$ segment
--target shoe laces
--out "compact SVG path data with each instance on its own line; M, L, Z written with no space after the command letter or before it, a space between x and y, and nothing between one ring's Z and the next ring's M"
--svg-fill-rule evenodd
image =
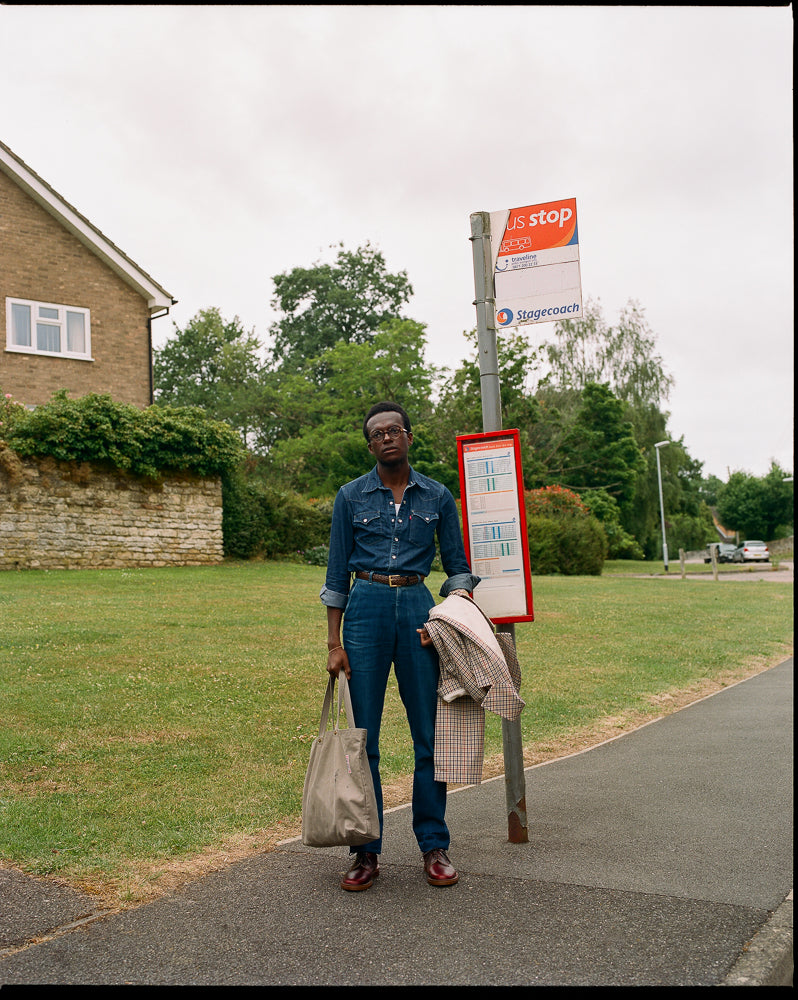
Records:
M434 849L428 852L426 856L429 862L438 861L442 861L448 864L451 863L448 857L447 852L443 849Z

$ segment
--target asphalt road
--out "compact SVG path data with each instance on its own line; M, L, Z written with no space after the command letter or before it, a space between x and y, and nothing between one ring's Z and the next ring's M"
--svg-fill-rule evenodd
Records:
M129 911L102 915L83 894L0 869L0 984L372 986L655 986L792 985L793 664L792 659L625 735L575 755L527 769L525 774L529 840L524 844L508 843L504 781L496 779L450 793L448 809L453 859L462 874L458 885L440 889L426 885L406 806L387 812L382 872L372 889L358 893L341 892L338 882L347 866L345 849L313 850L296 840L202 878L173 895Z
M771 564L740 564L732 565L726 564L719 568L718 582L749 582L756 581L794 583L793 561L783 561L778 564L778 568ZM690 567L697 564L686 562L686 581L707 581L714 582L714 577L711 571L705 572L691 572ZM682 579L680 562L669 562L668 576L657 574L657 578L667 579Z

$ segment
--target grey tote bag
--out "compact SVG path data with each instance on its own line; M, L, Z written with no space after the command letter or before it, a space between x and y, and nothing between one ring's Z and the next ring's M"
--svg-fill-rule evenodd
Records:
M337 706L332 729L328 729L328 721L335 694L335 677L330 675L322 709L319 734L313 741L304 784L302 804L302 844L313 847L358 846L379 838L380 827L374 788L366 751L366 729L356 729L346 674L342 670L339 677ZM350 728L340 728L342 706L344 706Z

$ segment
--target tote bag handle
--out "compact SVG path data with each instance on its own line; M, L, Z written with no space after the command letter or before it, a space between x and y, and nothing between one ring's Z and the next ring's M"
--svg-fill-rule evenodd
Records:
M349 727L355 727L354 715L349 687L345 674L342 670L338 678L339 683L338 688L337 710L333 723L334 731L340 729L340 716L344 707ZM323 704L320 723L319 733L321 737L327 729L329 716L333 703L336 677L330 674Z

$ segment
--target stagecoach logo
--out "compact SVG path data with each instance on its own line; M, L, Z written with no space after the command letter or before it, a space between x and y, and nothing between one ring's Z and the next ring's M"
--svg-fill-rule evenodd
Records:
M513 313L510 309L504 308L497 313L497 321L500 326L505 326L511 323L513 319Z

